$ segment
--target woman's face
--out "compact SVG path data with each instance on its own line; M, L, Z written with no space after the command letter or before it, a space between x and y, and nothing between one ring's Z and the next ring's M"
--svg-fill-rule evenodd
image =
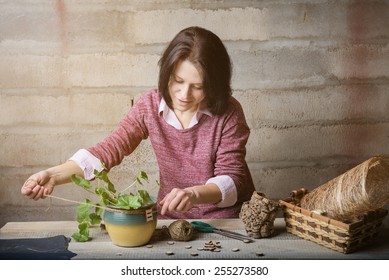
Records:
M169 84L169 92L172 102L173 110L183 112L190 112L197 111L199 104L205 99L205 94L203 88L203 81L202 77L193 64L189 60L185 60L178 63L176 69L171 78Z

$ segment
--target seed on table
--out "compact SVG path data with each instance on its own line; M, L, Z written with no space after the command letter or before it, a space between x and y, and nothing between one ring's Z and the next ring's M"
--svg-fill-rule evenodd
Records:
M231 249L233 252L237 252L241 250L238 248L233 248Z
M193 257L198 256L198 253L194 252L190 254L192 255L190 256L195 256Z
M147 248L152 248L154 246L151 244L146 245Z
M170 246L171 245L175 244L174 241L169 241L167 242Z
M200 247L196 249L199 251L203 251L205 249Z
M250 243L252 241L248 239L244 239L243 242L246 243Z
M220 252L222 251L218 248L216 248L212 251L216 252Z
M255 252L256 256L263 256L265 255L261 252L256 252L256 254Z
M174 252L170 251L166 251L166 255L174 255Z
M187 249L191 249L193 247L189 245L188 245L184 247Z

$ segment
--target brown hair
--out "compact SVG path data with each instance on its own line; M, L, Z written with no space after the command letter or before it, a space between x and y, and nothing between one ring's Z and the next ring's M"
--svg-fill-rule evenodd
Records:
M225 47L219 37L210 31L199 27L189 27L179 32L170 43L164 52L159 62L160 67L158 88L169 107L172 108L172 102L169 93L169 81L177 66L178 62L185 60L189 60L196 68L203 77L203 87L208 108L213 114L220 115L227 109L228 100L231 95L231 88L230 84L231 80L232 66L229 56Z

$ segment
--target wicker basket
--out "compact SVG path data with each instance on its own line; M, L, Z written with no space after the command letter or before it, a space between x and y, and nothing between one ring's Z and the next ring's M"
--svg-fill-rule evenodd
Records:
M280 200L280 204L284 213L287 232L291 233L297 236L316 243L336 251L347 254L355 251L377 236L383 220L389 212L385 209L380 209L368 213L358 221L350 223L344 223L304 209L298 206L301 199L308 191L304 189L300 189L291 193L291 197L284 200Z

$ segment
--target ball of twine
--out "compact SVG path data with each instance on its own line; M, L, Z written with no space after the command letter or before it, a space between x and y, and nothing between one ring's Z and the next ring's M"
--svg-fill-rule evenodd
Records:
M184 220L179 220L172 222L167 228L170 236L173 240L180 241L188 241L192 238L193 232L193 228L191 224L188 221Z
M319 209L325 211L328 217L342 221L354 221L367 212L376 210L383 207L389 203L389 156L377 156L369 159L339 176L320 186L304 196L301 200L301 207L310 210Z

